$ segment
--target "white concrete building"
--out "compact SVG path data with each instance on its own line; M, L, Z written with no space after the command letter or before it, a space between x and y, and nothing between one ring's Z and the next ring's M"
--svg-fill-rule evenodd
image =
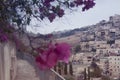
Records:
M110 75L112 78L119 77L120 77L120 56L110 56L108 57L109 65L109 69Z
M112 78L119 78L120 76L120 56L108 56L110 57L101 58L100 60L100 64L99 65L102 70L103 70L103 74L111 77Z

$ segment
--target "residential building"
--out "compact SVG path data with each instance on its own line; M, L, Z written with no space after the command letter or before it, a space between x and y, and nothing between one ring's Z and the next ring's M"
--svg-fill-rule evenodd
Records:
M110 56L108 57L109 65L109 72L111 77L113 78L117 77L118 79L120 76L120 56Z

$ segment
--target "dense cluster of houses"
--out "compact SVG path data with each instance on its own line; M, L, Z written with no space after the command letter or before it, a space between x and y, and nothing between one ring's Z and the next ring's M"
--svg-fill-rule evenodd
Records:
M75 75L78 75L85 70L83 69L86 68L90 66L91 62L95 61L97 65L101 68L102 72L101 74L105 76L107 76L111 78L112 79L116 79L120 78L120 15L116 15L111 17L110 18L108 22L104 21L104 20L97 24L92 27L89 27L91 28L87 30L89 31L84 31L78 34L77 32L76 36L79 37L80 37L79 44L76 44L80 46L80 52L76 54L71 57L71 60L73 64L73 67L75 67L74 72Z

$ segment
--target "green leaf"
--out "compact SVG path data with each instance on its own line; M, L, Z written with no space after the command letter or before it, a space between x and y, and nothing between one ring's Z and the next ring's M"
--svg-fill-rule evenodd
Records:
M21 19L17 19L17 22L16 22L19 27L22 23L22 20Z
M36 4L37 0L33 0L33 4Z
M27 18L27 23L29 26L31 19L30 18Z

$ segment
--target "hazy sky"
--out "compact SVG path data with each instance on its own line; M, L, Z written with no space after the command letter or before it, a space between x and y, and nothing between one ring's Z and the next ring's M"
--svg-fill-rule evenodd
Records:
M35 20L33 20L30 26L36 26L37 24L37 28L33 27L29 27L30 32L31 30L36 33L40 33L44 34L49 33L55 31L59 31L72 29L77 28L83 27L89 25L95 24L104 19L104 20L108 20L109 18L109 16L113 16L115 14L120 14L120 0L96 0L95 3L96 1L96 5L91 9L87 11L83 12L81 12L81 8L76 11L72 12L73 13L67 12L66 16L65 14L64 17L55 19L54 22L50 23L46 18L43 22L39 22Z

